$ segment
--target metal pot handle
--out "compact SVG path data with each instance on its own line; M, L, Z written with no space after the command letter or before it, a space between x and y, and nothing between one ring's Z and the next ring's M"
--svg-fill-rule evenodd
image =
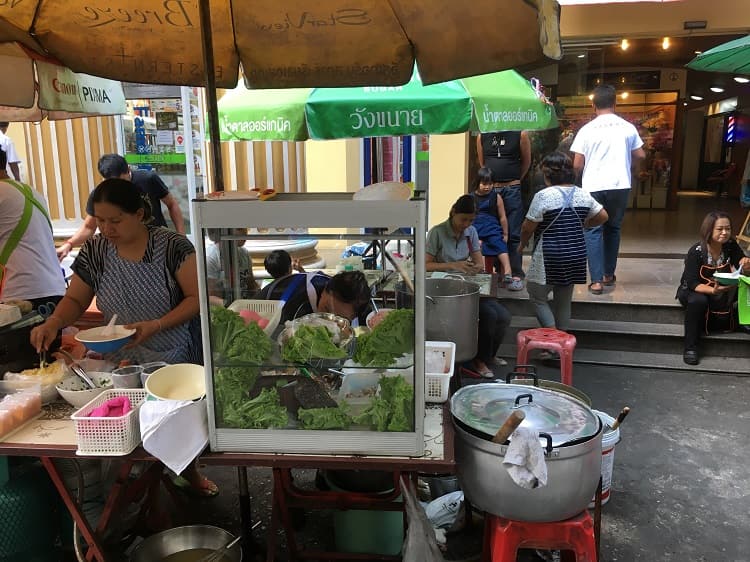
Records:
M466 281L465 277L459 274L449 273L445 275L444 274L443 278L455 278L459 279L463 281Z
M526 372L515 370L506 375L506 383L511 385L511 381L515 378L523 378L527 379L529 378L533 379L535 387L539 387L539 378L536 372ZM515 368L518 369L518 366Z
M429 301L433 304L435 304L435 300L430 296L429 295L425 295L425 299Z
M544 438L546 441L546 445L545 447L546 455L552 454L551 453L553 449L552 444L552 438L550 434L544 432L540 432L539 435L540 438Z
M524 394L517 395L514 402L514 408L516 408L521 407L520 402L523 398L528 398L528 400L527 405L532 403L533 402L533 398L532 394L528 393L524 393Z

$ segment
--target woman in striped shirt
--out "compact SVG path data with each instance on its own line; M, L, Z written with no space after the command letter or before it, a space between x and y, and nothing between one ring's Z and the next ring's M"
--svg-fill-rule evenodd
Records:
M572 295L575 284L585 284L587 259L583 230L587 228L603 224L608 218L606 211L592 196L575 185L575 173L570 157L560 152L553 152L542 161L542 169L547 187L537 193L534 197L522 226L519 254L535 232L539 233L535 238L531 264L526 276L529 298L535 307L537 319L543 327L553 327L564 331L569 329ZM553 297L550 305L549 295L551 291Z

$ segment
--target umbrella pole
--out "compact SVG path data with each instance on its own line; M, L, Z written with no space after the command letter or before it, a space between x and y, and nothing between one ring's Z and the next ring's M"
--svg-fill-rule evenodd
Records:
M224 191L224 183L219 128L215 73L213 50L211 21L209 0L199 0L199 8L202 46L205 74L206 94L211 153L213 184L213 191Z

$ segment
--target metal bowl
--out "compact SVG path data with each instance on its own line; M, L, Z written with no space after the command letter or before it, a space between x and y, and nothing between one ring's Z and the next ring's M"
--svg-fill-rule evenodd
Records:
M130 562L157 562L175 554L187 551L201 549L209 549L202 553L198 552L196 559L200 559L200 554L207 555L214 550L222 547L232 541L235 537L224 529L205 525L193 525L174 528L151 536L140 543L130 558ZM240 562L242 558L242 551L239 542L229 549L221 560L229 560L233 562Z
M281 332L278 337L278 343L282 348L291 337L299 326L306 325L316 325L315 320L321 319L334 322L339 327L341 340L334 345L342 349L346 349L353 340L354 336L354 332L348 319L329 313L312 313L292 320Z

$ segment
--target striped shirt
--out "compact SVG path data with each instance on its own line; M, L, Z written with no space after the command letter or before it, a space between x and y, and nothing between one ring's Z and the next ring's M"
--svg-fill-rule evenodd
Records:
M185 298L175 275L184 262L195 250L186 237L161 227L153 227L148 229L149 237L143 258L138 263L120 257L115 246L100 234L85 243L72 266L73 271L95 292L98 306L107 322L116 312L119 324L128 324L160 318L173 309ZM197 317L192 321L159 332L135 348L124 348L111 359L119 360L125 358L135 362L164 361L171 363L200 361L201 350L198 338Z
M592 217L599 213L603 207L590 194L574 186L550 186L535 194L526 217L529 221L540 223L536 230L537 241L533 252L531 265L526 276L527 280L544 285L556 285L585 284L587 258L583 230L583 224L587 218ZM566 199L570 200L569 205L565 207Z

